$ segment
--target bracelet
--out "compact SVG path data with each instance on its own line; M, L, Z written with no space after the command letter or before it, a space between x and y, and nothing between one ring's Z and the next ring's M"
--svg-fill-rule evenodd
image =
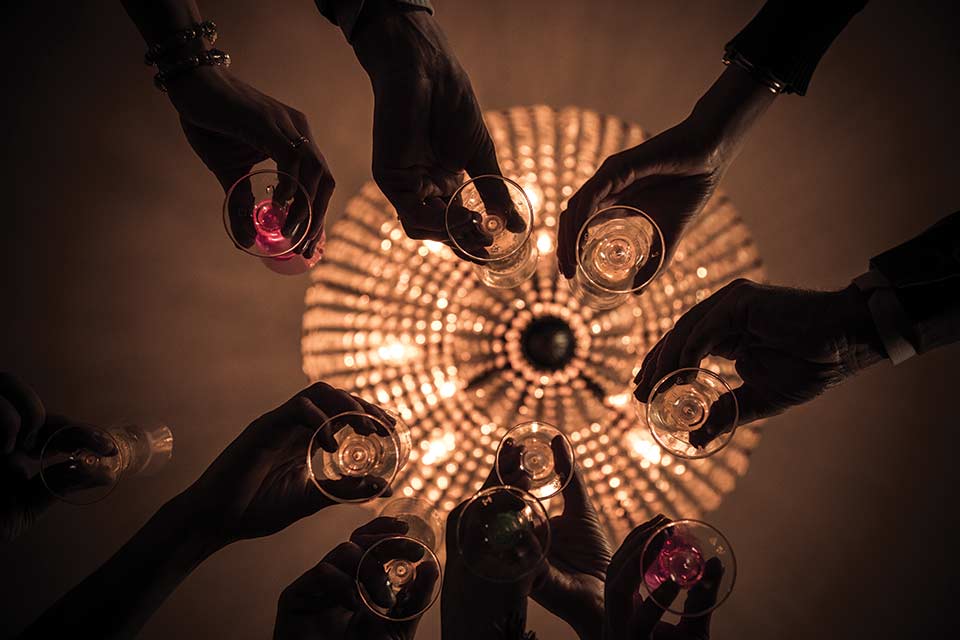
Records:
M722 59L723 63L728 66L732 63L745 71L757 81L765 86L774 94L780 94L785 90L786 84L777 79L773 74L766 70L760 68L749 61L736 51L727 50Z
M229 67L231 63L230 55L218 49L210 49L177 62L165 69L157 73L154 77L154 82L156 87L163 92L167 91L166 85L168 81L186 72L201 66L216 66Z
M176 33L164 42L151 46L144 55L144 63L149 66L157 65L164 56L169 54L173 50L190 42L201 38L206 39L211 46L217 41L217 25L212 21L205 21L187 28Z

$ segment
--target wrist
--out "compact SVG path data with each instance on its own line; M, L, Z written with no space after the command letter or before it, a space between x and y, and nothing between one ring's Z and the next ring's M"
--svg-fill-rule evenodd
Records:
M847 288L836 293L841 311L840 325L843 332L842 342L846 344L843 349L844 365L851 375L886 358L887 354L882 340L877 330L865 294L854 284L850 284Z
M167 528L171 533L173 540L183 551L185 555L195 560L198 564L231 542L227 538L219 520L210 510L203 507L200 499L189 488L165 504L157 513L155 517L158 524Z
M420 8L391 2L373 2L369 7L365 5L362 20L354 30L352 45L361 65L373 81L377 76L399 69L410 72L443 58L444 40L438 25L431 15Z
M713 146L721 150L725 156L731 159L738 149L746 134L772 104L776 95L741 68L735 65L727 67L717 80L697 102L687 120L699 128L711 142Z

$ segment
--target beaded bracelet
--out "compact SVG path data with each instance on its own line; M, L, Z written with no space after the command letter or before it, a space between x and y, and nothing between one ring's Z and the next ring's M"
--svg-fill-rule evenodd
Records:
M764 85L774 94L779 94L783 92L787 85L774 77L772 73L753 64L737 52L727 50L721 60L726 65L734 64L744 70L758 82Z
M176 62L158 73L154 77L155 86L162 92L168 91L166 85L168 81L186 72L201 66L217 66L230 67L231 59L227 53L217 49L211 49Z
M144 63L149 66L157 65L166 54L192 41L204 38L212 45L217 41L217 27L213 21L205 21L187 28L178 32L162 43L155 44L148 49L144 56Z

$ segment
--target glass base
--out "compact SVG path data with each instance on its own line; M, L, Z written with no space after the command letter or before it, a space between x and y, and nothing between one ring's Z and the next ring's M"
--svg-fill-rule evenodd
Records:
M576 275L572 279L566 280L575 298L583 305L598 310L606 310L616 308L625 302L628 298L630 294L622 294L605 292L594 287L582 276L578 268Z
M526 256L522 258L519 264L513 266L507 271L496 270L490 267L476 264L474 268L479 279L487 286L493 288L514 288L533 276L536 271L539 257L539 252L534 244L528 243L529 250L525 249L523 251L528 252Z

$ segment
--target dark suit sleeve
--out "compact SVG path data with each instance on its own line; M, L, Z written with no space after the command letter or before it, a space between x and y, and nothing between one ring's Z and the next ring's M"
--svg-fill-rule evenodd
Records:
M817 65L831 44L855 14L866 6L866 0L769 0L746 27L726 45L727 57L739 56L752 66L775 79L782 87L782 92L804 95Z
M870 263L871 270L879 272L887 282L905 314L904 338L920 353L960 340L960 210L948 216L916 237L873 258Z
M359 20L365 4L365 0L315 0L316 5L321 14L334 24L340 27L349 43L352 39L352 34ZM425 10L432 14L433 10L430 0L394 0L396 4L404 5ZM366 4L373 4L369 0Z

